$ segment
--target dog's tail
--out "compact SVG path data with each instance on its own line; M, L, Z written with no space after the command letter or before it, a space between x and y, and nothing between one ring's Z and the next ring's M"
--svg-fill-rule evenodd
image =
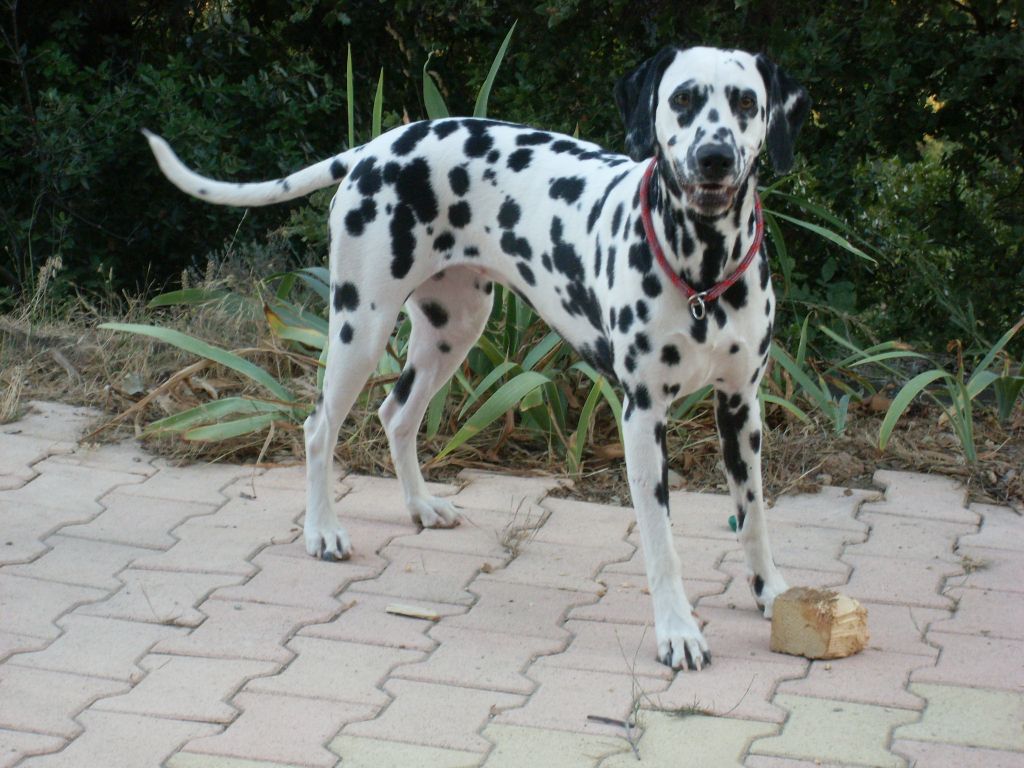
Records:
M349 170L346 153L332 157L284 177L271 181L248 183L233 183L211 179L200 175L188 168L177 156L163 138L143 128L144 134L163 173L173 184L186 193L210 203L245 207L270 205L294 199L339 182L346 176Z

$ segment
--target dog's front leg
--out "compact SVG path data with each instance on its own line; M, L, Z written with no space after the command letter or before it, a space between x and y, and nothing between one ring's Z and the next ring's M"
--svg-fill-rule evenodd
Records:
M700 669L711 661L707 643L699 628L682 583L680 561L674 546L669 518L665 423L666 415L663 409L639 409L629 403L623 425L627 467L632 497L637 516L649 587L653 602L659 660L674 668Z
M771 618L774 599L788 588L774 562L769 542L763 498L760 454L762 438L762 424L756 388L735 392L717 391L715 412L726 475L736 510L737 532L744 549L751 589L766 618Z

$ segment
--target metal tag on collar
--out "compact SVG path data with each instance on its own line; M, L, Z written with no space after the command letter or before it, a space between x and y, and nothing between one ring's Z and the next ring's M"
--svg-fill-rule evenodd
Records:
M694 319L699 321L704 319L706 315L706 309L705 300L706 292L692 294L688 301L691 314Z

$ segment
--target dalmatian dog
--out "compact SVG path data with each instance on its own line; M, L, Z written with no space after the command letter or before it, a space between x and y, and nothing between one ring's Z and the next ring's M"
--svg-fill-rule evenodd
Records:
M787 585L774 564L767 536L760 465L761 425L757 389L768 360L774 304L756 187L758 158L764 148L778 173L790 170L793 144L809 109L808 93L766 57L733 50L668 47L616 83L615 98L625 123L628 157L567 136L494 120L457 118L414 122L276 181L236 184L205 178L188 169L161 138L145 132L162 171L181 190L212 204L266 206L338 184L330 209L330 344L323 391L305 425L307 500L304 533L308 553L326 560L346 559L351 543L331 506L329 478L338 431L384 348L403 304L413 323L405 368L379 410L408 508L415 522L426 527L453 527L459 518L451 502L430 495L418 466L416 435L430 398L455 371L484 328L492 305L492 280L515 289L592 366L620 386L625 395L623 426L627 471L646 563L659 659L674 668L700 669L712 660L684 589L670 528L665 425L672 401L707 384L713 385L720 442L754 598L766 617Z

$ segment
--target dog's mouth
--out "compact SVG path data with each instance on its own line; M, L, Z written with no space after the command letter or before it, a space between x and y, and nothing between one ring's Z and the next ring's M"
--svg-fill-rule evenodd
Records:
M731 206L737 191L737 187L719 183L702 183L683 186L691 206L706 214L720 213Z

